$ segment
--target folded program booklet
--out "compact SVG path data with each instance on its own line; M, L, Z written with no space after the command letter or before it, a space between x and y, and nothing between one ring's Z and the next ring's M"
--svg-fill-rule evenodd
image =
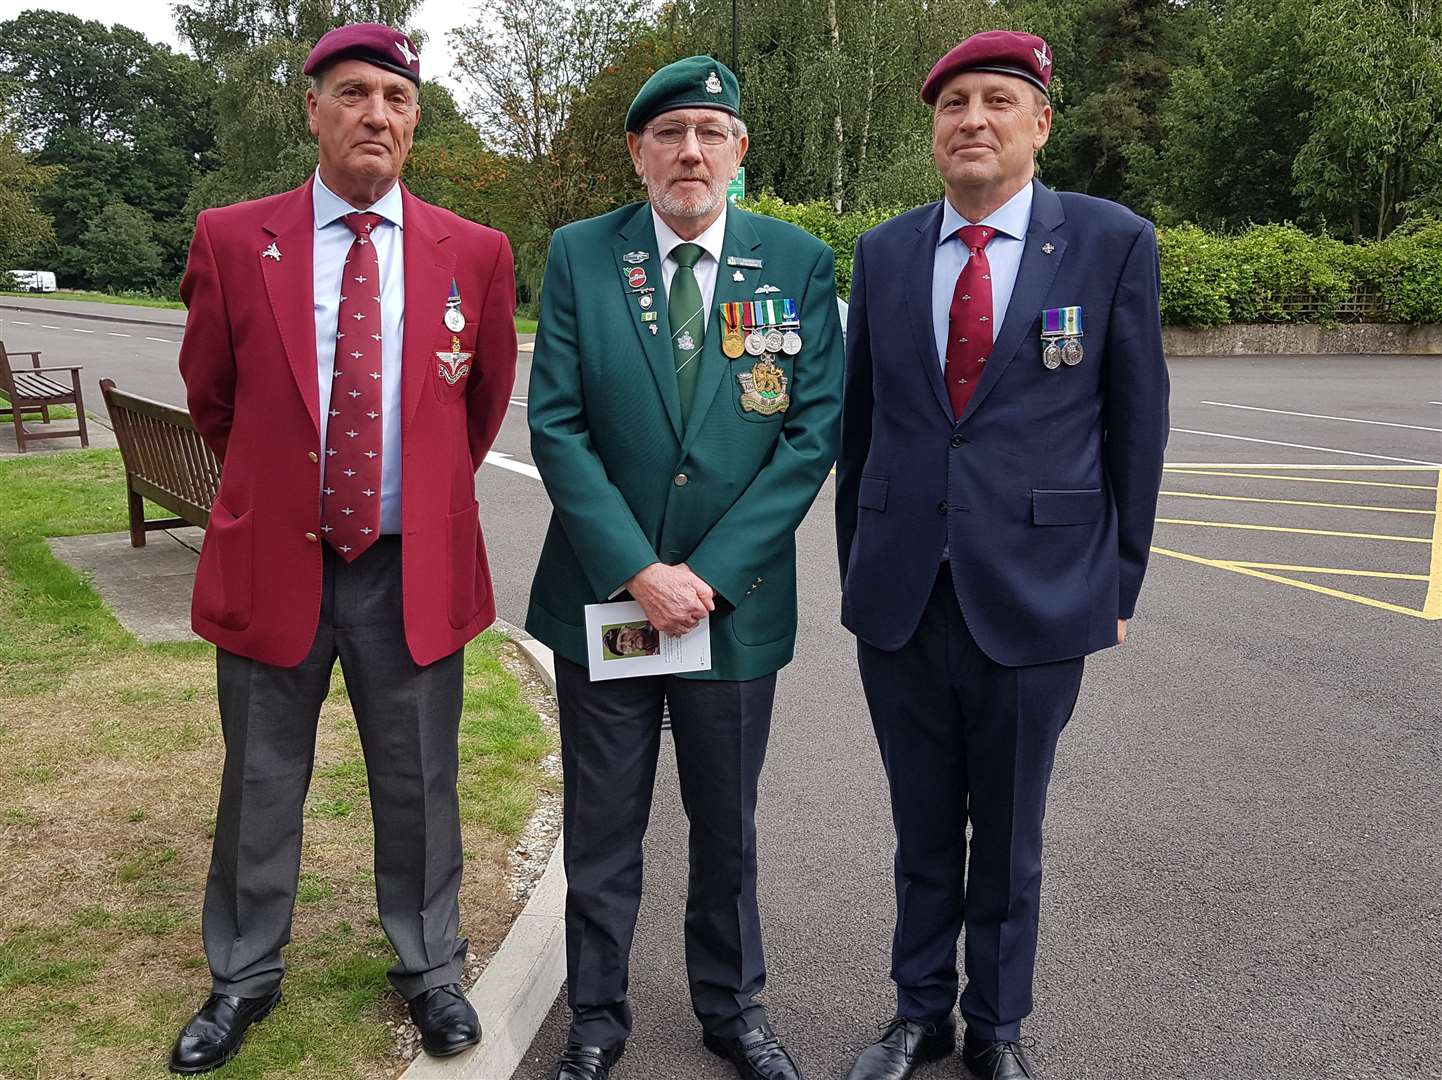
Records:
M639 603L633 600L610 603L587 605L585 611L590 680L595 681L649 675L657 675L710 670L709 617L704 618L691 632L678 636L664 633L652 627Z

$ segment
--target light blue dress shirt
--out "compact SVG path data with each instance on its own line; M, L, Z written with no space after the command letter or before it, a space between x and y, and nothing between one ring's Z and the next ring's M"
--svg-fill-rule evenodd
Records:
M369 237L375 246L381 274L382 392L382 464L380 532L386 534L401 532L401 393L402 347L405 303L403 229L403 205L399 183L367 210L384 218ZM313 285L321 447L326 447L329 405L335 360L338 313L342 271L355 236L341 218L357 210L326 187L317 171L313 188L313 204L316 232L314 246Z
M994 212L977 224L993 228L997 231L985 249L991 273L993 334L998 333L1004 321L1019 269L1030 221L1033 199L1033 184L1029 181L1020 191ZM961 228L972 223L955 210L948 200L943 200L943 215L938 237L932 284L933 328L939 362L945 369L950 308L957 280L970 256L970 251L955 234Z

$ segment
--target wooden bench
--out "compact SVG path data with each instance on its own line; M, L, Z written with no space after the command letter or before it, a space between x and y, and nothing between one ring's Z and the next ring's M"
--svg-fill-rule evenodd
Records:
M0 418L8 413L13 419L18 450L26 453L28 440L79 436L82 447L88 447L88 436L80 382L81 367L41 367L39 352L7 353L4 342L0 340L0 391L9 401L8 407L0 406ZM74 405L78 428L54 431L27 431L22 420L22 413L39 413L43 424L50 424L50 407L59 405ZM31 364L30 368L11 366L10 356L29 357ZM70 372L70 386L49 377L51 373Z
M114 381L106 378L99 383L126 469L131 546L144 547L146 532L190 525L205 527L219 487L220 464L197 431L187 410L117 390ZM174 519L146 520L144 513L145 498L177 515Z

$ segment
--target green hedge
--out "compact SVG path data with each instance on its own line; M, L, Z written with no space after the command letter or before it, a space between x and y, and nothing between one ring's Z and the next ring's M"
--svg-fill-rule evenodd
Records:
M1421 217L1400 228L1385 241L1350 245L1329 237L1310 234L1291 225L1259 225L1235 235L1216 235L1190 225L1157 229L1162 269L1161 307L1164 324L1182 326L1217 326L1235 323L1292 322L1332 324L1351 321L1442 324L1442 221ZM901 210L897 209L860 210L837 215L825 202L790 204L766 193L743 204L748 209L792 222L831 245L836 254L838 290L849 296L853 248L858 235Z

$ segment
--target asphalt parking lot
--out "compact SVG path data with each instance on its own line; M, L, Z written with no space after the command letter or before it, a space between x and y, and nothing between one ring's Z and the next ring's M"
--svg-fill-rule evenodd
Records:
M1343 1080L1367 1077L1442 1078L1442 531L1442 357L1192 358L1173 362L1172 431L1151 569L1127 645L1092 658L1076 715L1063 736L1050 798L1036 1010L1024 1029L1051 1080ZM759 815L762 907L767 935L771 1016L811 1080L839 1077L893 1007L886 960L894 905L888 801L848 635L841 627L829 484L799 531L802 628L795 662L782 673ZM733 1076L703 1049L687 1000L681 940L686 826L669 752L664 753L647 845L647 886L631 971L637 1031L614 1080ZM530 462L525 424L526 355L496 453L476 481L502 618L520 624L550 505ZM47 363L87 363L88 391L103 373L162 400L182 401L173 341L98 345L100 324L6 312L3 337L12 349L45 348ZM553 1009L514 1080L541 1080L566 1038L564 1004ZM958 1058L922 1070L924 1079L965 1076ZM54 329L11 326L9 315Z

